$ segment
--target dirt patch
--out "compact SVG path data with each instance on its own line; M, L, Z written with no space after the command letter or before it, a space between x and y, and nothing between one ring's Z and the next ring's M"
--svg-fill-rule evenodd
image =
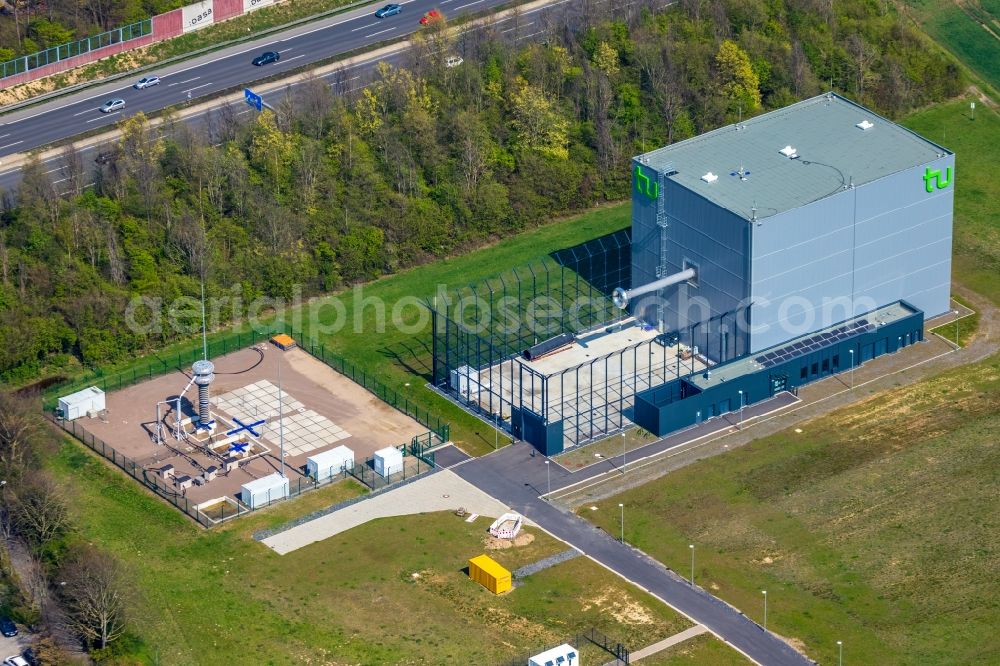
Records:
M516 547L521 547L529 545L535 540L535 535L528 533L521 533L512 540L504 539L499 539L490 535L485 536L483 541L487 550L504 550Z
M655 620L648 610L638 603L626 597L622 597L619 591L607 588L598 595L589 599L584 599L582 603L582 610L587 611L594 607L611 616L620 624L633 625L648 625L653 624Z
M793 637L785 637L778 634L774 634L780 639L787 643L791 647L802 655L806 655L806 645L801 639Z
M997 110L998 104L990 97L983 92L978 86L970 85L968 91L975 95L982 104L992 109Z

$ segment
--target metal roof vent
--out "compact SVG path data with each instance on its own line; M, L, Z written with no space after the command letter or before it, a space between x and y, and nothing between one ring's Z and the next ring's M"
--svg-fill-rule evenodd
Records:
M718 180L718 175L714 174L709 171L701 177L701 181L702 180L707 183L712 183Z
M779 152L789 159L794 159L798 158L798 155L796 149L790 145L786 145L785 147L779 150Z
M873 123L866 119L863 120L855 125L855 126L863 131L866 131L874 127L874 123Z

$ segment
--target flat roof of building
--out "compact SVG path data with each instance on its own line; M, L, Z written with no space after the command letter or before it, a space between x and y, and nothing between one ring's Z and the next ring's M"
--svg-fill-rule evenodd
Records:
M839 95L828 93L638 156L637 160L661 173L677 172L670 179L746 219L769 217L832 195L853 184L862 185L894 173L930 162L951 153L946 149ZM794 159L780 152L787 147L794 148ZM711 182L702 179L708 172L718 177Z
M779 352L789 348L801 341L813 338L822 338L826 334L836 330L854 328L859 324L881 326L895 322L918 312L901 301L897 302L817 331L813 331L748 356L710 368L707 378L704 370L685 378L692 384L704 390L741 376L754 373L768 367L758 360L774 352ZM820 348L833 344L833 340L820 343Z

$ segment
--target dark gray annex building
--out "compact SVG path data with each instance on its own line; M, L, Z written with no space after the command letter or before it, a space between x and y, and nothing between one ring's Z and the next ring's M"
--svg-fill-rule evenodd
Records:
M643 297L632 305L633 314L665 331L675 331L714 362L721 362L760 350L903 299L932 318L949 309L953 197L954 155L945 149L835 94L827 94L636 157L633 164L632 286L636 287L693 267L696 277Z
M433 385L472 412L551 455L638 425L660 436L742 408L923 340L924 320L949 311L954 177L953 153L832 92L634 158L631 228L553 253L541 261L511 270L433 301Z

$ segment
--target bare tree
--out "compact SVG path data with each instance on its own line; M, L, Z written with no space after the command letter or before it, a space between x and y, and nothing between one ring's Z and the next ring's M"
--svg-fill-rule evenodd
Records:
M871 77L871 67L877 58L878 51L865 42L863 38L856 34L851 34L847 40L847 50L853 59L856 67L856 89L859 97L863 97L866 81Z
M299 101L296 109L299 121L309 136L318 139L323 137L327 128L328 117L333 107L333 97L329 86L326 81L312 74L307 74L299 87ZM337 71L339 75L343 68Z
M49 582L45 568L40 559L33 555L29 555L26 562L19 572L19 577L26 595L34 611L44 618L44 614L50 594Z
M61 173L68 183L67 191L78 195L82 190L83 184L83 179L85 174L82 156L76 148L74 144L70 143L64 148L62 156Z
M0 393L0 474L5 481L9 481L20 474L31 451L32 444L42 431L42 423L31 401L8 393Z
M70 627L92 645L101 650L122 636L126 629L127 612L130 604L127 584L122 566L110 553L103 552L93 547L84 547L60 572L65 585L61 586Z
M42 476L36 476L26 479L13 493L13 500L10 507L15 531L31 548L37 552L53 539L65 533L70 527L68 504L62 490L49 478Z

